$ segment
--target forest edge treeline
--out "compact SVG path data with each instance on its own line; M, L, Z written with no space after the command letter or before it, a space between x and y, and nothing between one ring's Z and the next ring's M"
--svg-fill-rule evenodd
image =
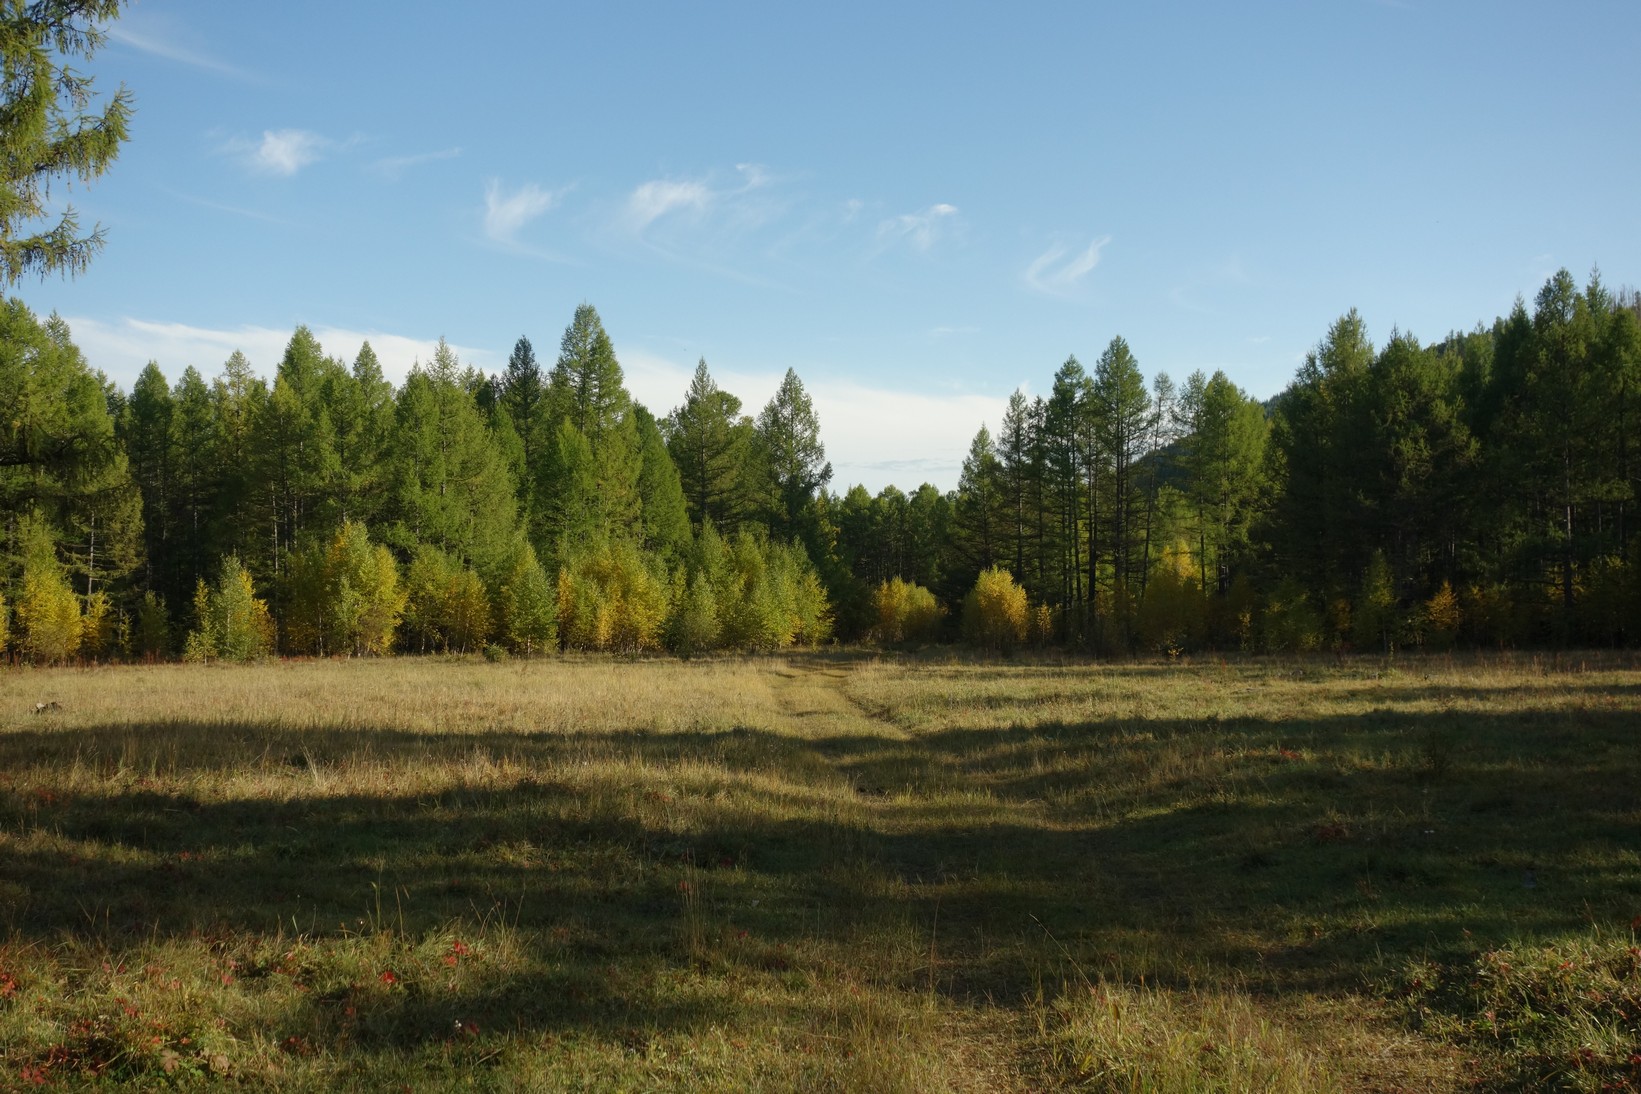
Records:
M451 651L654 650L771 649L832 639L916 642L957 637L996 650L1034 642L1114 655L1216 650L1388 650L1407 645L1633 644L1641 615L1641 576L1636 565L1634 399L1641 357L1638 299L1560 272L1506 317L1427 347L1397 330L1378 348L1354 310L1335 322L1283 392L1263 405L1220 374L1146 380L1128 343L1114 337L1090 370L1069 357L1042 398L1015 392L995 435L983 425L971 444L957 489L830 493L831 474L811 400L793 371L755 419L699 365L681 403L660 420L628 395L614 347L590 304L577 308L549 370L521 337L500 374L465 367L444 342L394 389L367 342L351 362L327 355L306 327L296 329L270 383L237 351L211 381L191 366L173 383L151 362L126 394L88 364L59 317L40 321L15 299L0 310L0 650L25 661Z

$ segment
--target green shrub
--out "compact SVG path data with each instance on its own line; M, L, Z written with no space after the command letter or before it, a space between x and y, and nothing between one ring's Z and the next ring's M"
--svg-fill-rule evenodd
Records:
M505 568L504 575L493 597L496 612L495 631L509 650L527 657L552 647L557 638L557 608L555 591L529 542L522 542L515 549Z
M186 639L185 658L192 661L226 660L231 661L249 661L265 655L273 649L274 626L265 601L256 597L252 578L235 555L224 557L217 586L210 589L202 579L196 587L195 612L199 625Z
M1321 615L1310 601L1303 585L1296 578L1288 577L1279 582L1267 599L1261 621L1265 647L1272 652L1283 653L1312 652L1322 646L1324 622Z

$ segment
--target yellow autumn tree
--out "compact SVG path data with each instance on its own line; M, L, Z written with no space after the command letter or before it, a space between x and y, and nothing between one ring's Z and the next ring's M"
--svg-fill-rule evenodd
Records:
M932 592L923 586L905 581L897 577L883 582L874 590L872 600L876 623L874 629L878 641L888 644L923 641L933 638L944 612Z
M492 619L490 600L481 580L475 572L450 555L430 545L421 545L415 552L409 570L403 618L409 647L422 651L467 652L481 649L489 635Z
M568 558L560 570L557 600L559 638L565 649L641 652L659 650L669 607L668 583L651 569L636 546L622 539L596 543Z
M984 649L1001 652L1012 650L1025 642L1028 634L1028 606L1026 594L1006 569L994 567L982 572L964 602L963 615L963 632L967 641Z
M1444 649L1451 647L1457 637L1462 619L1458 598L1448 581L1444 580L1441 586L1423 605L1424 634L1426 642L1435 648Z
M16 612L20 651L28 660L50 664L66 662L78 652L84 634L81 607L56 556L54 540L49 528L41 521L26 516L18 529L24 568Z
M1134 620L1134 637L1140 649L1171 655L1199 647L1207 639L1207 603L1196 575L1199 567L1186 551L1171 549L1164 552L1146 584Z

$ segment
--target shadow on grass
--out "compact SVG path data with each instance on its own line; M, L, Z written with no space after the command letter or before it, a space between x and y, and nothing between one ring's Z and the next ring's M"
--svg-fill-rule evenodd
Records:
M0 826L11 846L0 864L1 924L23 943L290 934L349 936L387 928L414 937L458 923L505 923L533 940L543 965L526 982L492 981L469 999L400 1005L382 1036L399 1041L448 1021L451 1006L544 1029L607 1011L615 1022L635 1020L630 990L609 997L590 970L609 967L629 978L698 962L699 939L753 938L765 956L820 945L845 956L860 938L920 939L941 957L866 972L969 996L1020 998L1041 974L1044 953L1091 970L1122 961L1183 978L1219 968L1246 981L1320 990L1360 988L1363 968L1384 955L1470 949L1632 917L1641 907L1634 851L1641 773L1633 716L1614 712L1416 713L1391 710L1298 721L1145 720L952 730L905 739L859 736L807 739L744 728L725 733L423 734L384 729L183 722L0 734ZM258 774L254 796L202 797L198 777ZM396 778L430 764L456 765L418 790L397 789ZM379 769L382 793L327 790ZM98 777L57 791L50 775L77 767ZM496 770L503 784L462 781L460 767Z

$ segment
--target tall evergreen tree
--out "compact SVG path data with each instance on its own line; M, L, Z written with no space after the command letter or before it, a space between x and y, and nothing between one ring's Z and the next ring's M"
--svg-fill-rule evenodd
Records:
M962 469L953 510L951 538L956 563L951 578L964 586L971 586L981 572L998 566L1005 558L1007 550L1007 512L1003 484L1003 467L996 454L989 430L983 424L973 439Z
M1085 448L1083 423L1089 379L1074 355L1068 359L1055 374L1050 398L1044 403L1041 430L1044 470L1044 513L1048 514L1046 531L1052 542L1051 562L1045 577L1053 583L1054 601L1067 610L1068 621L1081 618L1085 602L1084 565L1088 552L1084 526L1087 515L1084 490L1085 471L1091 472L1090 452Z
M586 304L579 306L561 341L561 353L550 374L546 398L551 423L569 422L585 439L592 458L593 475L596 482L597 524L619 537L640 534L639 480L642 464L637 425L613 346L594 308ZM547 525L544 538L551 542L564 532L564 485L545 473L537 493L547 511L559 514L556 525ZM544 554L553 555L552 542L540 544Z
M326 368L321 385L321 397L330 419L335 448L333 502L339 521L356 520L367 524L376 519L384 502L388 472L386 458L394 425L394 394L392 384L384 378L377 355L367 340L362 344L350 371L335 367Z
M1227 593L1234 567L1246 557L1250 527L1255 516L1264 472L1264 450L1270 427L1262 407L1217 370L1210 379L1198 371L1188 378L1175 411L1176 421L1182 436L1179 445L1184 488L1192 516L1199 585L1203 589Z
M165 591L163 573L169 569L173 534L171 523L176 504L173 496L176 455L171 389L156 362L150 361L140 374L126 402L119 427L134 482L141 494L144 551L144 584L151 589Z
M1143 496L1139 482L1141 466L1153 430L1152 407L1144 379L1125 340L1115 336L1097 362L1090 392L1097 440L1093 460L1102 466L1108 486L1108 499L1104 507L1107 522L1100 538L1106 543L1110 561L1112 589L1119 599L1136 596L1143 581L1141 566ZM1089 586L1095 586L1098 558L1091 547Z
M746 514L745 481L753 433L752 421L741 414L741 400L715 385L703 357L698 363L683 404L673 410L663 424L668 449L679 472L692 525L698 530L706 520L727 531L734 530Z
M1027 582L1027 557L1031 551L1033 527L1031 488L1034 473L1033 458L1034 441L1030 406L1023 391L1018 389L1011 394L1002 422L996 446L1000 470L999 486L1003 497L1005 553L1017 581Z
M817 417L811 399L794 370L788 369L778 390L757 418L756 434L765 476L765 504L771 535L780 540L803 539L814 557L818 530L811 507L832 478L832 466L826 460Z
M84 597L131 572L141 559L140 496L131 480L127 457L117 438L107 391L72 341L66 324L54 315L42 324L20 301L12 300L0 307L0 406L7 409L0 413L0 556L10 560L7 577L15 581L21 520L32 513L50 530L75 589Z
M670 455L655 418L641 405L633 404L633 413L640 445L640 471L638 483L644 546L668 560L677 559L688 545L691 533L684 492L678 471Z
M205 578L213 557L208 532L223 489L224 470L217 456L217 431L211 390L198 370L189 365L172 390L171 441L174 460L171 526L175 536L170 544L159 591L165 602L175 608L187 604L199 580Z
M213 513L211 542L213 559L226 555L240 556L250 553L255 526L252 493L257 481L254 474L255 450L254 426L268 397L267 384L253 372L250 362L241 351L235 350L225 362L221 373L212 383L213 418L216 426L214 454L222 474L218 503Z
M520 336L510 355L507 367L499 381L500 403L518 440L521 467L518 477L519 504L527 522L533 525L538 519L537 485L546 447L550 440L547 418L547 388L529 338Z
M431 545L491 581L513 547L517 526L515 489L453 352L442 338L429 365L415 365L399 392L392 455L391 528L386 538L406 554L420 544Z

